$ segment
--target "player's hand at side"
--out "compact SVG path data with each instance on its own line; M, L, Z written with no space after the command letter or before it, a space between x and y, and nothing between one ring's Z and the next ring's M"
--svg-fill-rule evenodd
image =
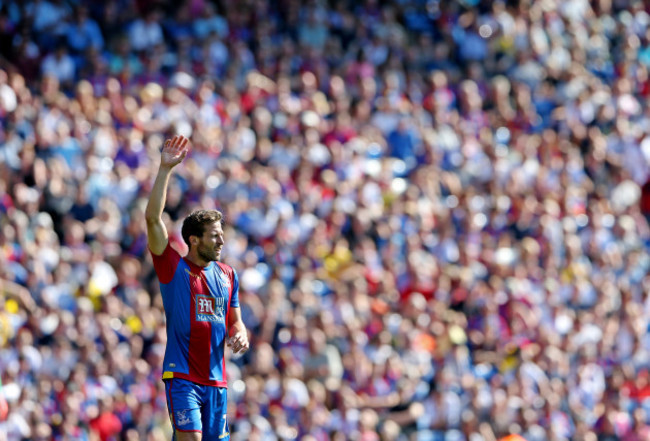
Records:
M170 139L166 140L161 153L161 167L167 167L171 168L183 161L187 154L190 145L188 139L181 135L177 135Z
M248 337L246 331L237 331L233 336L228 339L227 346L231 347L234 354L242 353L242 354L246 352L249 348L249 344Z

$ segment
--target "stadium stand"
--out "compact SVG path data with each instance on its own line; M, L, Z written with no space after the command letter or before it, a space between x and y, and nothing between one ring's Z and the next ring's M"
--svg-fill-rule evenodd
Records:
M224 261L239 271L244 318L251 333L251 351L228 362L233 440L506 441L650 441L650 182L650 4L639 0L338 0L138 1L0 0L0 408L1 440L166 440L171 432L160 373L165 339L163 308L146 243L143 212L156 168L154 161L165 137L178 132L191 138L194 148L171 183L165 217L175 247L184 252L179 221L194 208L219 208L226 214Z

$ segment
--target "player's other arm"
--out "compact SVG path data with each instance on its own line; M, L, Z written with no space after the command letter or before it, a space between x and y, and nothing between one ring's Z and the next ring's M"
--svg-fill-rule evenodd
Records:
M172 169L184 159L187 153L189 142L187 138L177 135L165 142L161 155L161 162L145 212L145 216L147 227L148 246L153 254L160 255L164 252L168 242L168 234L162 219L162 214L165 204L168 184Z
M228 346L230 346L235 354L240 352L243 353L249 349L249 343L247 331L243 322L240 307L232 307L228 315L228 328L230 337L228 341Z

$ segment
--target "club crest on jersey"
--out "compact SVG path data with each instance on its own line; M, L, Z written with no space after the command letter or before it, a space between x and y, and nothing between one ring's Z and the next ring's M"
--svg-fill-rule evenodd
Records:
M231 287L231 285L230 279L224 271L219 271L217 273L220 281L229 291Z
M207 321L221 323L225 323L225 299L222 297L214 297L203 295L196 294L196 321Z
M176 412L176 424L180 426L183 426L187 424L192 422L190 418L187 414L187 409L185 409Z

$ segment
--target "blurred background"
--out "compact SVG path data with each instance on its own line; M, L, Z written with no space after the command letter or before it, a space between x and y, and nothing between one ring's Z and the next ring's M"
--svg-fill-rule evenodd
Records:
M650 74L650 2L629 0L330 0L154 1L0 0L0 440L167 440L172 436L160 373L166 337L162 302L146 243L144 212L164 139L178 132L191 138L193 149L171 181L164 218L174 247L185 253L179 227L185 215L197 207L222 209L226 218L224 260L239 272L244 317L253 347L243 358L228 357L229 413L234 440L487 441L650 441L650 228Z

